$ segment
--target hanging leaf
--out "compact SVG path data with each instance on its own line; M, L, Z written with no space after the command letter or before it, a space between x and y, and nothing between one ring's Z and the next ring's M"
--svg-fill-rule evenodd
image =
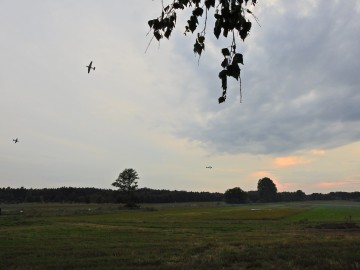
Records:
M224 77L221 79L222 83L222 87L225 91L227 88L227 77Z
M155 38L159 41L162 37L162 35L157 31L155 32L154 33Z
M148 23L149 27L152 28L154 23L154 20L149 20Z
M209 7L214 7L215 5L215 0L205 0L205 5L208 10L211 8Z
M172 31L169 27L165 32L164 35L168 40L170 36Z
M221 79L222 83L222 87L225 91L227 88L227 70L223 69L225 70L222 70L219 74L219 78Z
M214 30L214 34L217 39L218 39L221 33L221 23L218 19L215 24Z
M224 37L226 38L228 34L229 29L224 27L223 34Z
M196 53L200 55L201 55L202 52L204 48L203 45L197 42L194 44L194 53Z
M220 104L226 101L224 100L227 99L223 96L218 99L218 103Z
M222 53L224 57L229 56L230 56L230 52L228 48L223 48L222 51Z
M232 63L235 64L233 63L237 64L239 63L243 64L243 55L239 53L236 53L233 58Z
M250 21L246 21L248 22L244 22L242 25L242 29L240 31L240 36L243 41L244 41L247 36L249 31L250 31L251 27L251 25L252 25Z
M237 80L239 79L240 75L240 69L238 65L239 64L232 64L227 67L227 75L233 77Z
M218 76L219 76L220 79L225 78L226 78L227 74L227 73L226 69L225 69L221 71Z
M221 64L222 67L225 68L229 65L228 61L229 60L225 57L222 63Z
M203 36L198 35L198 39L197 39L199 43L204 43L205 39L205 37Z
M177 2L176 1L173 5L173 8L176 9L184 9L184 6L181 4Z
M203 12L203 9L201 7L197 7L197 8L193 10L193 15L196 16L202 16Z
M179 0L179 3L184 4L182 5L187 6L189 2L189 0Z
M191 16L189 20L186 22L188 22L188 26L187 29L191 31L193 33L196 29L198 22L198 20L196 16Z

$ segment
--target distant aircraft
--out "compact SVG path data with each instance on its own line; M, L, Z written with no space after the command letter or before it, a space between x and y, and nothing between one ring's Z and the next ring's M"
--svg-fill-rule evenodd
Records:
M208 166L205 168L209 169L212 169L212 166Z
M92 67L92 60L88 66L85 66L88 68L88 72L89 74L91 69L95 70L95 67Z
M16 139L14 139L12 140L16 143L19 141L17 137Z

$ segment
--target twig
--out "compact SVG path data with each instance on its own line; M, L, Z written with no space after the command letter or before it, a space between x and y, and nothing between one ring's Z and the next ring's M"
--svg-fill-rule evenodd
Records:
M153 36L149 42L146 48L145 53L146 53L152 41L155 36L153 34Z

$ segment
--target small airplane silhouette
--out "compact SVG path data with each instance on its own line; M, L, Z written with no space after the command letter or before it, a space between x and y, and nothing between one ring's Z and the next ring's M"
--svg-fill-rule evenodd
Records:
M95 70L95 67L92 67L92 60L88 66L85 66L88 68L88 72L89 74L91 69Z
M212 169L212 166L208 166L205 168L209 169Z
M19 142L18 138L14 139L12 140L16 143Z

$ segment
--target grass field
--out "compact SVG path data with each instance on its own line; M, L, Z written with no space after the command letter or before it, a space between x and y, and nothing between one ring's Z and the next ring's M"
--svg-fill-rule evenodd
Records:
M220 203L200 203L144 205L138 210L125 210L114 204L28 204L0 205L2 212L0 219L0 270L15 269L52 269L199 269L350 269L355 270L360 269L360 202L333 201L328 202L279 203L269 204L252 204L231 206Z

